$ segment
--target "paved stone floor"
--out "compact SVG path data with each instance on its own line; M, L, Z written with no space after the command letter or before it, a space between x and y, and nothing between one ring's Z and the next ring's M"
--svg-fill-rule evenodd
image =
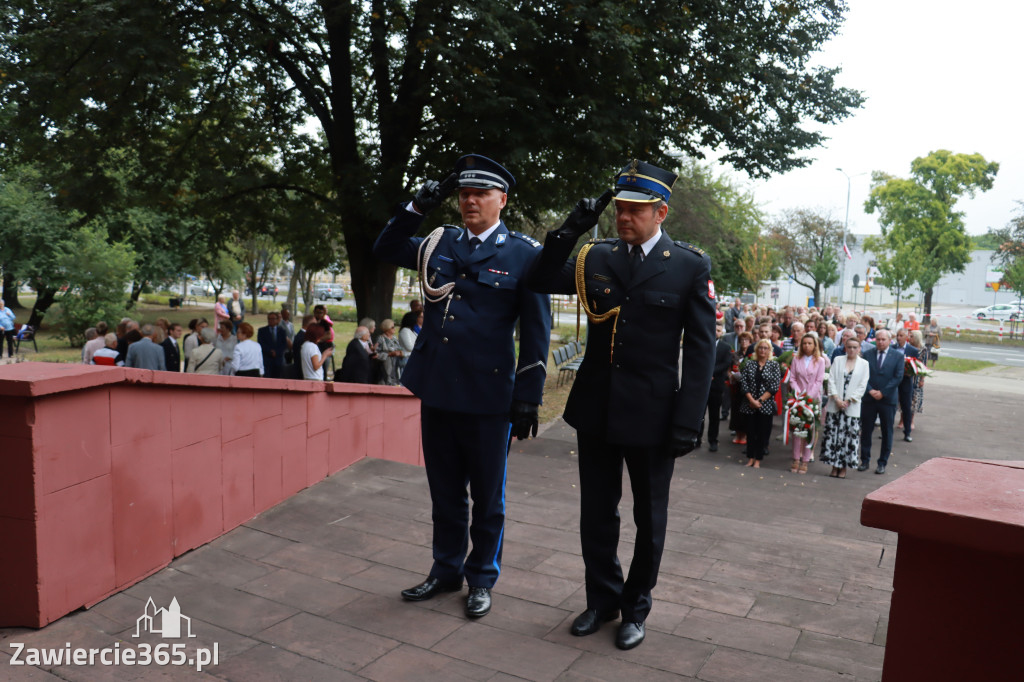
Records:
M896 535L859 525L860 505L864 495L933 456L1020 459L1010 445L1023 416L1020 395L990 391L983 377L966 385L929 385L913 443L897 442L887 475L853 472L846 481L827 478L828 467L812 463L810 475L789 474L787 448L777 442L760 472L743 467L740 446L724 443L715 455L704 449L676 462L666 551L645 644L627 653L614 648L614 624L589 637L575 639L567 632L573 616L585 607L578 533L578 490L574 433L557 420L536 440L513 444L508 483L508 515L504 564L490 615L472 623L461 614L465 591L420 604L402 603L398 591L418 582L429 566L431 529L427 485L421 468L368 459L297 495L214 542L180 557L170 566L124 592L39 630L0 629L0 680L228 679L233 680L667 680L746 681L878 680L881 674L895 555ZM9 666L12 642L38 648L138 647L185 641L188 652L216 644L220 661L200 673L184 667ZM177 598L183 614L191 618L192 639L161 640L155 635L132 637L149 598L160 608ZM633 535L626 486L621 554L627 564Z

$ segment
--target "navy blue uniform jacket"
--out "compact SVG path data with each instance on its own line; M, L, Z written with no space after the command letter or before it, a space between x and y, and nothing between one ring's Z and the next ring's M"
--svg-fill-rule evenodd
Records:
M697 433L707 404L715 359L715 301L710 283L710 259L694 247L679 245L663 234L634 276L630 278L627 244L619 239L596 242L587 255L585 266L586 291L593 312L599 314L621 305L615 337L614 357L611 353L613 320L588 325L586 352L571 391L564 415L565 421L578 430L605 436L610 443L639 447L665 446L675 428ZM575 257L567 260L576 243L550 232L529 282L538 292L575 294ZM679 379L679 351L684 329L682 383Z
M473 414L497 414L509 411L513 399L540 405L545 381L550 331L550 297L528 290L524 277L541 248L535 240L510 233L503 223L473 252L466 230L447 226L427 265L427 279L434 288L455 281L450 302L446 298L437 303L424 301L424 323L400 382L430 407ZM417 251L424 238L414 237L424 218L402 206L385 227L374 245L374 256L408 269L417 269ZM514 333L517 318L520 324L519 358L516 364Z

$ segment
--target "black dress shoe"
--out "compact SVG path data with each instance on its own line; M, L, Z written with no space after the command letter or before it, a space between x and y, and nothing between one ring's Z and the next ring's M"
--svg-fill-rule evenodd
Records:
M913 442L913 438L911 436L907 435L905 435L903 439L906 442Z
M713 441L709 443L708 450L711 452L717 452L718 450L718 443Z
M571 629L571 634L575 636L584 636L592 634L598 631L603 623L611 621L617 618L619 614L619 610L612 610L601 612L596 609L587 609L574 619Z
M858 465L857 470L861 472L868 470L869 466L869 465L865 463L861 463L863 464Z
M886 466L887 465L879 463L875 471L876 474L884 474L886 470Z
M489 588L481 587L470 587L467 598L465 612L468 617L477 618L484 616L490 611L491 605L491 592Z
M422 601L430 599L439 594L447 592L452 592L461 590L462 584L458 582L445 583L433 577L428 577L425 581L418 585L402 591L401 594L402 598L408 601Z
M628 622L624 621L620 626L615 643L618 648L624 650L628 650L634 648L643 642L645 635L645 626L643 622Z

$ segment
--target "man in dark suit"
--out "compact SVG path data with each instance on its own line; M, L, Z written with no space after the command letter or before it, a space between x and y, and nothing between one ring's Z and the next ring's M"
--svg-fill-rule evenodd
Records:
M418 269L425 294L423 325L400 381L421 400L421 437L433 515L433 565L425 582L401 592L404 599L417 602L470 585L464 613L471 618L485 615L491 608L491 590L500 573L505 512L505 484L510 436L524 439L536 434L550 342L550 299L526 288L526 273L541 247L530 237L509 231L499 217L516 179L494 160L471 154L457 160L454 173L442 182L427 181L411 201L399 206L374 245L375 256L405 268ZM429 211L438 207L456 186L463 228L442 225L425 238L414 236ZM518 319L520 335L517 367L514 334ZM470 524L469 495L474 499Z
M267 314L267 326L261 327L257 332L257 341L261 348L264 366L264 377L269 378L281 378L285 358L285 354L288 349L288 340L287 335L280 327L280 314L275 311Z
M370 383L370 377L372 349L370 345L370 334L367 327L361 326L355 330L354 338L349 342L340 370L335 374L335 381L365 384Z
M738 351L738 338L741 333L745 331L745 324L743 319L738 318L733 321L732 330L722 336L721 340L727 344L730 349L734 352Z
M906 373L900 383L898 393L899 407L903 424L904 442L912 442L913 407L912 409L914 382L914 376ZM897 330L895 348L903 353L905 358L912 358L919 359L920 351L908 342L909 334L905 328Z
M870 466L871 446L876 416L880 421L882 433L882 442L875 474L884 474L889 456L892 450L894 417L898 398L898 388L904 374L904 355L890 346L891 339L889 330L882 329L876 332L876 345L865 352L863 356L870 366L870 373L867 391L862 398L861 415L861 461L857 471L866 471Z
M167 371L181 372L181 356L178 344L178 340L182 335L182 326L177 323L173 323L168 326L167 335L164 339L161 344L165 354L165 366Z
M588 315L588 339L584 359L578 371L564 413L565 421L577 430L581 491L580 531L586 571L587 609L575 619L570 632L579 637L597 632L603 623L623 615L616 639L617 647L628 650L642 643L665 541L669 490L676 456L685 455L696 447L711 384L715 346L715 298L708 257L697 247L671 240L661 229L676 174L635 160L615 177L615 218L619 239L600 240L584 246L577 257L569 258L578 238L593 226L613 194L611 190L599 199L582 199L560 228L547 234L544 251L531 272L529 286L545 293L577 294ZM623 463L628 466L637 532L628 578L624 580L617 553ZM680 387L679 348L683 330L684 369Z
M718 449L718 438L721 419L728 416L722 414L723 397L728 388L727 380L730 369L733 363L733 353L723 338L724 328L720 319L716 324L716 333L718 340L715 346L715 355L713 375L707 406L708 432L708 450L715 453ZM703 421L700 426L703 430Z

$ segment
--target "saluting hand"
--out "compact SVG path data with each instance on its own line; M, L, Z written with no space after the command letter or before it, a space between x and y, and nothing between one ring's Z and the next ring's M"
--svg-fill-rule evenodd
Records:
M452 173L443 182L439 183L433 180L427 180L413 198L412 201L414 207L420 214L425 214L441 205L441 204L454 189L458 181L458 173Z
M569 239L575 240L596 225L599 217L613 197L613 190L609 189L600 198L584 198L579 201L557 232L559 236Z

